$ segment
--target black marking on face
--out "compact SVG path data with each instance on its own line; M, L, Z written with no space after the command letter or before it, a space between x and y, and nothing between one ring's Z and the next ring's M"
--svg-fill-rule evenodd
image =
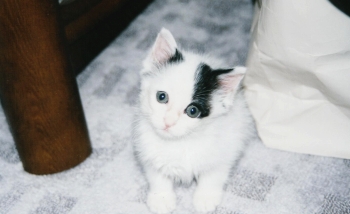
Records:
M212 94L219 86L219 81L218 77L219 75L228 73L232 71L234 69L213 69L205 63L202 63L198 66L195 79L194 94L192 98L192 103L189 105L193 105L197 107L201 112L200 116L197 118L203 118L209 116L211 108L211 102L210 104Z
M181 52L177 49L176 49L175 53L170 59L169 57L168 63L179 63L183 61L184 59L184 58Z

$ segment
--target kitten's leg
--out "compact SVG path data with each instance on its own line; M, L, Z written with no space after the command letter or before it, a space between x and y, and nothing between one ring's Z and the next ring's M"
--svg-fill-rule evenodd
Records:
M176 206L176 197L175 193L173 189L173 182L168 178L167 178L155 170L149 168L147 169L146 170L146 174L149 184L149 191L147 200L147 204L150 210L155 213L168 213L174 210Z
M193 203L196 210L200 212L207 212L214 211L215 209L221 202L224 191L223 188L228 178L229 174L229 168L217 168L199 175L197 187L194 194Z

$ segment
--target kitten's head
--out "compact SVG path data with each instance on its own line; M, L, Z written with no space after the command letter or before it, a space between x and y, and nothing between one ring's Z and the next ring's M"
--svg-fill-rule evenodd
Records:
M183 51L178 49L175 39L169 31L163 28L158 35L156 40L148 56L144 61L144 67L141 73L141 112L148 120L158 135L169 139L182 137L200 128L206 124L210 123L211 119L224 115L230 110L233 104L235 94L244 75L245 68L223 68L217 67L216 62L207 57L201 55Z

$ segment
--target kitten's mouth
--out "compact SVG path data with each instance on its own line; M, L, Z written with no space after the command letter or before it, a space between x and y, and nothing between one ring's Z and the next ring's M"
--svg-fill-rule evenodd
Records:
M188 136L189 133L177 133L176 131L172 130L172 127L168 128L169 129L164 128L156 129L156 132L158 136L166 140L172 141L175 140L183 139L184 137Z
M186 133L182 133L175 129L177 128L173 126L167 126L158 124L158 125L154 123L151 123L153 129L158 136L164 139L169 140L174 139L178 139L184 137L185 134L186 136Z
M172 135L171 128L172 127L167 127L160 129L161 134L162 133L165 133L167 135Z
M172 132L171 127L167 127L163 128L156 128L156 133L161 137L167 139L175 138L179 137L177 136Z

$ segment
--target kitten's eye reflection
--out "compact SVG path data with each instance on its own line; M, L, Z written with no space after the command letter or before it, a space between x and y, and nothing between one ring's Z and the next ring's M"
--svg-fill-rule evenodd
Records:
M167 103L169 99L168 94L166 92L162 91L158 91L156 95L157 101L160 103Z
M189 117L194 118L195 118L199 117L201 112L200 111L196 106L192 105L188 106L186 109L186 113Z

